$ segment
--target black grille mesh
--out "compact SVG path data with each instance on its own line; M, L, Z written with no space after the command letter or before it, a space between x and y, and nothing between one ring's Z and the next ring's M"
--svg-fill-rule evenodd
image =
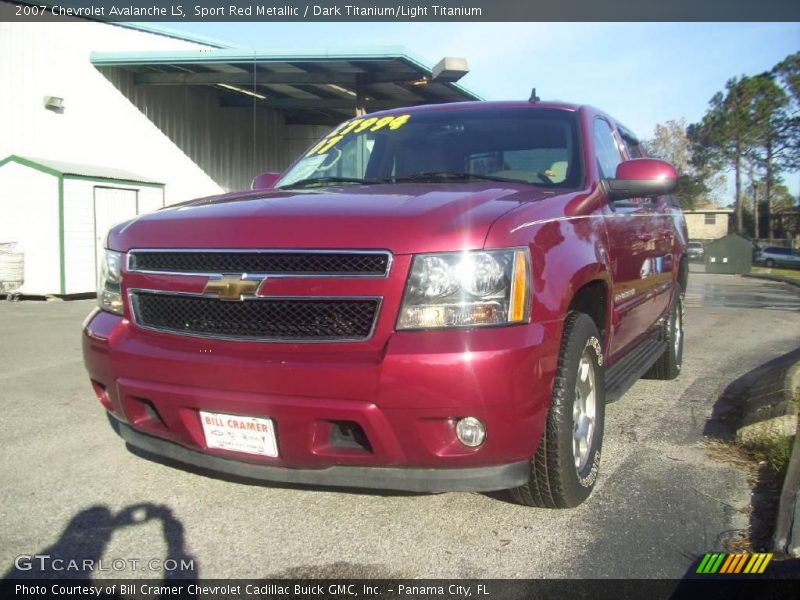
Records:
M137 292L132 295L134 311L138 325L166 331L223 337L286 340L362 340L368 337L377 314L378 301L374 299L333 300L329 299L251 299L243 301L227 301L210 298Z
M310 252L188 252L159 251L155 252L131 252L130 266L132 270L197 273L263 273L311 275L315 274L334 275L385 275L388 265L388 255L383 253Z

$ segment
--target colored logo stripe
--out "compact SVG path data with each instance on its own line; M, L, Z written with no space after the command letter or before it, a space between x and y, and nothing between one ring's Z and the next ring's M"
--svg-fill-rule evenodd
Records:
M720 573L730 574L739 572L743 566L745 561L749 555L748 553L734 553L728 555L728 558L720 571Z
M716 573L725 557L725 553L707 553L699 566L698 565L697 573L710 574Z
M741 573L748 574L760 574L764 572L773 555L772 553L706 553L697 568L696 573L701 574L737 574Z
M729 569L737 557L737 554L729 554L727 558L723 564L721 570L720 568L720 573L727 573L731 572Z

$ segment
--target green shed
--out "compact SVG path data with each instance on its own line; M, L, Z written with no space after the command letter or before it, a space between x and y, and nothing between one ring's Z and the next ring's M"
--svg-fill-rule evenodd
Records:
M54 160L12 155L0 160L0 243L11 244L23 255L24 282L18 292L28 295L67 295L89 293L95 291L107 231L115 224L163 207L165 200L165 185L131 173L108 167L77 164Z
M747 273L751 272L753 246L750 240L737 234L733 233L709 243L705 247L706 273L735 274Z

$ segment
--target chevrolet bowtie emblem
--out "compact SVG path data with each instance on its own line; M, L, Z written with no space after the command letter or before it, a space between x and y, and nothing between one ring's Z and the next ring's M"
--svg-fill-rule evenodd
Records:
M210 277L205 286L204 290L204 294L209 295L217 295L219 299L233 301L242 299L245 296L250 296L255 294L263 280L263 277L255 277L244 274L242 275L228 275L214 276Z

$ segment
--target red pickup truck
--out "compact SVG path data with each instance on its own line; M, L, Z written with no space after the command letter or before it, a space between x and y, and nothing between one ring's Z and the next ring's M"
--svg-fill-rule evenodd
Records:
M682 297L687 281L686 230L682 213L671 195L678 175L670 164L645 157L635 136L612 118L588 106L533 101L464 103L414 107L371 114L345 121L306 151L285 173L258 176L252 190L178 204L115 226L109 233L96 308L83 329L84 360L96 394L120 437L152 458L255 480L434 492L508 490L523 505L575 507L590 494L598 475L606 402L618 397L642 375L669 380L680 372L683 341Z

